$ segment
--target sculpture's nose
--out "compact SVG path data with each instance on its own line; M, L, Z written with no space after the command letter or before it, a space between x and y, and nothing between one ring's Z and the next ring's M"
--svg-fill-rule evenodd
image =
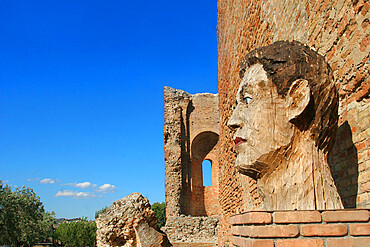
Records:
M237 104L237 106L233 112L230 118L227 123L227 125L230 129L234 130L240 128L242 123L241 118L240 120L239 107Z

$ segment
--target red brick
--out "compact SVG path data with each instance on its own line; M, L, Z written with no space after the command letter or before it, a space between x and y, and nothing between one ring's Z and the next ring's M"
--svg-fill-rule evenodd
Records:
M284 240L281 239L277 240L277 244L276 247L298 247L296 246L303 247L324 247L324 243L322 239L282 239Z
M273 219L274 223L308 223L321 222L321 215L319 211L280 211L282 212L277 212L273 213Z
M337 239L328 239L327 242L327 247L366 247L370 246L370 238L339 238Z
M230 223L231 225L242 224L242 215L237 215L230 217Z
M355 145L357 149L357 151L360 151L366 147L366 146L365 142L361 142L359 143L358 143Z
M302 225L301 228L301 235L304 236L343 236L347 235L348 231L346 226L341 224L324 224L318 225L320 224L314 225L316 224L311 224L309 225Z
M270 238L289 237L295 237L299 235L299 231L297 226L293 225L284 225L282 226L255 226L251 227L250 232L250 236L256 238Z
M328 222L364 222L369 221L370 215L369 216L369 211L365 210L339 210L337 211L325 211L322 213L323 221Z
M266 240L258 239L251 239L250 241L251 245L249 246L256 247L274 247L274 241L270 239Z
M251 247L250 242L247 240L249 239L238 237L233 236L231 239L232 244L237 246L246 247Z
M249 212L242 215L242 220L243 224L268 224L272 223L272 217L270 213L264 212Z
M233 235L248 236L250 235L250 227L246 226L233 226L231 230L231 231Z
M350 235L355 236L370 236L370 224L350 224L349 227Z

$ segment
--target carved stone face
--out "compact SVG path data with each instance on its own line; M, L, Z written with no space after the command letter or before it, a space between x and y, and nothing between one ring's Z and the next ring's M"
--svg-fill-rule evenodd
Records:
M237 104L228 123L229 127L236 130L234 135L235 149L237 156L235 164L236 168L243 174L256 178L263 176L269 170L274 169L283 155L285 149L291 142L293 135L293 125L289 122L289 118L286 113L286 99L282 96L278 95L276 87L268 77L266 72L261 64L253 64L245 73L238 90L236 99Z

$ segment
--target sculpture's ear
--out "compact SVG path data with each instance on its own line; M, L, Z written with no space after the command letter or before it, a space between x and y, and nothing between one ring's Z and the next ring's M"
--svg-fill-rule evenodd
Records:
M310 99L310 89L308 83L308 81L304 79L298 79L292 83L287 94L286 98L286 102L287 116L289 120L290 121L297 118L305 109L309 103Z

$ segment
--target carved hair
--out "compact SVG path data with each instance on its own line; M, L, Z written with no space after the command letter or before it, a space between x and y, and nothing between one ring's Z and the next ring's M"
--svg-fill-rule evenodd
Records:
M308 47L296 41L291 42L285 41L280 41L268 46L259 48L252 51L245 56L240 65L240 77L243 78L245 71L252 65L258 63L262 64L269 77L276 86L278 94L285 97L292 83L298 79L304 79L308 81L311 93L310 102L307 108L300 118L296 119L293 123L301 130L310 130L317 146L324 151L329 151L334 143L338 120L338 95L333 78L332 72L324 57L319 54Z

